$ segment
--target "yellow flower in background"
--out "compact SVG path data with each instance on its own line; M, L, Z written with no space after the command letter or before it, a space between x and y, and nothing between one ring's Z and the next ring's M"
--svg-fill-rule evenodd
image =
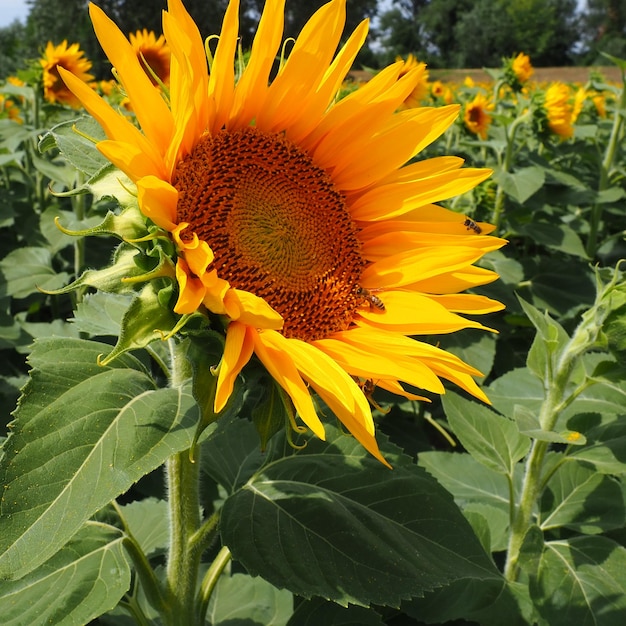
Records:
M574 102L572 108L571 119L571 123L574 124L578 118L583 109L585 101L587 98L588 94L587 90L583 87L579 87L574 95Z
M606 97L604 93L594 92L591 98L597 112L600 117L605 118L607 114L606 111Z
M16 122L20 124L23 123L20 109L12 99L7 98L2 94L0 94L0 118L7 118Z
M557 82L550 85L546 90L544 96L544 107L550 130L564 139L572 136L574 131L572 121L573 108L570 102L570 88L564 83Z
M75 108L80 107L80 100L69 90L59 74L59 68L66 70L85 83L91 83L95 77L88 73L92 66L91 62L84 57L84 53L80 48L78 43L71 44L70 47L65 39L60 45L56 46L51 42L47 43L44 55L40 60L43 71L44 98L51 103L66 104Z
M154 32L144 29L135 33L131 33L129 37L130 42L134 49L140 62L155 85L158 81L154 79L153 73L164 84L168 85L170 74L170 51L163 35L157 38Z
M403 62L404 66L400 72L399 77L403 76L412 70L416 70L416 76L419 75L415 88L407 97L398 109L414 108L421 105L429 93L429 73L426 64L422 62L418 62L414 56L410 53L405 61L400 57L396 57L396 62Z
M512 61L512 70L520 85L524 84L531 78L534 73L534 69L531 63L529 56L523 53L519 53Z
M103 127L108 137L97 148L135 182L140 210L176 242L179 296L174 310L181 315L206 310L223 317L227 325L224 353L217 370L216 411L221 411L231 395L235 379L254 353L291 400L301 419L321 439L326 434L310 393L313 389L364 447L381 462L371 410L362 387L372 384L413 400L418 389L443 394L445 378L482 400L488 400L472 378L480 373L449 352L409 336L449 333L465 328L485 328L479 322L461 317L501 310L500 302L461 291L496 280L495 272L473 266L484 254L502 246L505 241L486 235L493 228L433 204L471 189L489 175L489 170L464 168L459 157L438 157L404 165L448 128L458 116L459 106L397 110L424 76L418 67L400 77L405 62L395 63L338 102L335 97L367 35L368 21L361 23L336 53L345 23L345 0L334 0L320 8L306 24L274 78L270 78L275 58L280 54L285 0L267 0L246 66L238 81L235 76L239 21L237 0L229 3L209 73L202 36L180 0L170 0L162 26L173 56L168 103L147 78L130 42L97 6L89 5L95 31L130 100L141 130L75 77L63 71L66 83Z
M489 127L491 123L491 116L490 112L494 107L493 103L488 100L485 95L478 93L473 99L465 105L464 117L463 120L466 127L469 131L479 136L482 140L486 140Z

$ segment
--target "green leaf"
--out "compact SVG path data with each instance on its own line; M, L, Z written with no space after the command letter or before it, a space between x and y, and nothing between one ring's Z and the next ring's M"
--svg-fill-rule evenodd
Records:
M477 502L495 507L509 513L509 484L505 475L494 471L481 464L468 454L433 451L419 453L418 464L423 467L437 479L439 483L453 495L457 504L463 508L470 502ZM519 476L516 472L516 483L519 483Z
M519 233L527 237L537 244L543 245L549 248L563 252L569 255L576 256L583 259L587 259L588 257L582 241L579 234L573 229L565 224L558 224L547 222L533 222L533 223L519 227Z
M97 150L95 142L106 138L100 125L91 117L83 117L78 119L63 122L50 129L42 138L38 146L43 153L56 145L63 156L73 167L91 177L110 162Z
M530 584L531 595L539 612L547 624L555 625L564 624L573 625L600 624L604 626L623 626L626 610L626 550L611 540L601 536L593 536L548 542L540 563L538 575Z
M15 581L4 581L0 587L0 611L3 626L22 626L26 624L53 624L57 626L78 626L86 623L114 607L130 587L130 569L122 547L122 535L120 531L102 524L87 522L67 544L52 557L25 577Z
M319 598L299 602L287 626L385 626L381 616L373 610L357 606L343 607L335 603L329 602Z
M161 340L172 331L176 324L177 320L171 309L163 305L159 297L159 293L152 282L148 282L139 294L134 297L124 315L119 336L116 345L101 361L105 365L117 358L123 353L145 347L154 341Z
M491 383L486 392L495 409L505 415L514 416L516 405L524 406L527 411L538 414L544 399L544 390L541 383L528 368L517 368L506 373Z
M581 446L586 444L586 437L579 432L571 430L555 431L548 431L544 430L535 414L530 411L524 406L519 405L514 406L514 418L520 433L536 440L569 445L574 445Z
M67 339L48 339L37 341L29 360L32 366L31 377L20 401L11 433L4 447L4 456L0 462L0 483L3 487L0 510L3 520L0 536L0 576L23 576L50 557L67 542L89 517L114 498L128 490L140 478L159 466L171 455L190 446L198 416L196 406L188 390L169 388L155 390L153 380L135 358L125 354L108 367L97 366L97 356L110 347L96 342Z
M626 425L622 416L611 423L601 425L588 431L587 435L589 443L583 447L575 450L567 457L576 460L591 463L598 473L620 475L626 474Z
M542 313L529 303L518 297L520 303L524 311L537 331L535 338L528 354L526 363L529 369L543 382L544 386L551 383L557 360L559 355L569 340L569 337L564 329L546 313Z
M503 581L484 580L459 580L446 587L428 594L423 598L417 598L402 604L402 609L421 623L432 624L441 624L453 620L459 620L458 624L477 623L483 626L502 626L504 615L507 626L526 626L535 622L531 619L533 608L528 595L527 586L519 584L507 584Z
M491 469L512 476L516 463L526 455L530 447L530 439L519 433L515 423L507 418L499 415L482 405L464 398L452 392L448 392L442 398L443 406L450 425L466 450L478 461Z
M519 169L511 173L501 170L494 175L494 178L503 189L505 193L513 198L518 202L522 204L542 187L545 181L545 172L544 168L537 166L531 166Z
M169 540L169 514L167 501L154 498L147 498L127 504L121 507L124 519L128 526L131 533L139 544L144 554L149 555L154 552L166 550Z
M614 479L599 473L576 462L568 462L560 465L550 478L543 492L540 503L541 517L540 528L545 531L556 528L566 527L584 534L595 534L622 527L626 518L626 511L620 486Z
M235 574L231 576L221 576L213 593L207 613L207 618L213 626L236 624L270 624L274 626L286 626L293 611L293 598L290 592L277 589L261 578L255 578L242 574Z
M99 291L92 294L86 294L78 305L72 321L78 330L92 336L115 336L119 336L122 320L133 298L130 294L116 294Z
M268 463L224 503L220 524L223 542L252 575L260 575L274 585L305 597L317 595L345 605L349 603L367 606L373 603L397 606L400 601L460 578L501 579L497 571L449 494L423 470L385 446L383 454L396 466L390 471L367 454L357 441L326 425L327 443L311 438L306 447L292 456L278 458Z
M510 520L510 514L502 508L497 508L493 506L476 502L471 502L463 505L462 509L464 515L470 522L476 533L479 538L484 530L479 531L478 527L487 527L489 538L489 545L486 546L486 551L490 553L504 551L508 543Z
M0 261L0 271L4 276L4 281L6 285L6 293L16 298L24 298L38 292L38 288L45 290L52 290L64 284L68 279L68 274L64 272L57 272L53 269L51 253L46 248L23 247L12 251Z
M230 494L244 485L250 478L267 460L267 454L262 452L258 434L253 424L245 419L229 416L219 420L215 429L210 436L202 445L201 467L203 471L219 484Z

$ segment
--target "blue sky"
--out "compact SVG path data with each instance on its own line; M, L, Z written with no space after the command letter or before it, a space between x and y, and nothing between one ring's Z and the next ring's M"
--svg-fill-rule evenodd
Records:
M17 19L24 22L29 10L25 0L0 0L0 27L5 27Z

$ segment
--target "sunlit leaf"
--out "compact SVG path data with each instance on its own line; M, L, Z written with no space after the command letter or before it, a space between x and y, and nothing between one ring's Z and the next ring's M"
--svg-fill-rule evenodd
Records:
M286 626L293 611L293 601L292 594L285 590L279 590L261 578L255 578L242 574L235 574L231 576L224 576L220 577L210 602L207 613L207 617L213 626L242 623L266 624L274 626Z
M87 522L61 550L25 577L11 582L5 581L0 585L0 611L3 626L23 626L27 624L53 624L57 626L76 626L88 623L92 619L113 608L130 586L130 569L122 547L122 534L117 529L101 524Z
M31 379L22 396L10 436L4 447L5 454L0 463L0 483L3 487L0 509L3 521L0 536L0 575L22 577L50 557L67 542L89 517L115 497L129 489L134 482L163 463L171 455L190 446L197 418L197 409L189 392L174 388L158 389L146 370L135 358L125 354L107 367L97 365L98 355L108 350L107 344L71 339L48 339L37 342L29 360L32 367Z

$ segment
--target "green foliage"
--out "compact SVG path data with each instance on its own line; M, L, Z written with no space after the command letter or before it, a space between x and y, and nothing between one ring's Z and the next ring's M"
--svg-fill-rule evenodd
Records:
M390 410L376 424L381 450L394 469L385 468L339 428L328 425L326 442L284 427L297 417L281 389L254 358L243 370L223 414L214 413L215 386L224 347L220 321L204 315L175 316L173 246L140 216L130 182L106 162L93 143L103 137L97 123L57 107L42 107L35 87L9 88L8 95L21 98L24 124L0 119L0 350L2 420L9 424L0 459L0 613L7 624L104 624L251 623L289 626L471 623L486 625L621 624L626 610L626 470L625 281L622 268L625 196L623 88L613 87L607 120L587 107L567 142L537 131L531 116L541 107L539 95L491 96L496 107L487 141L468 136L459 123L425 155L457 153L472 165L494 167L492 179L449 205L479 221L492 221L510 245L483 261L501 280L475 290L507 303L507 311L489 316L496 333L467 332L428 338L480 369L490 407L449 390L430 404L405 401L376 388L371 401ZM568 2L538 3L529 1L508 7L508 22L489 36L530 39L540 20L555 37L535 40L547 56L562 44L555 8L567 13ZM486 2L472 3L456 14L452 3L432 1L429 19L443 27L437 46L462 33L470 51L469 32L495 27ZM424 8L422 2L401 2L383 25L398 29L406 12ZM404 24L403 43L420 40L420 24ZM102 4L123 21L126 3ZM294 25L311 6L306 3L288 16ZM51 3L35 2L42 23ZM252 2L241 4L253 18L259 8ZM478 91L470 87L456 97L468 99ZM133 19L140 20L146 6L139 3ZM371 2L361 2L363 15L373 11ZM220 7L202 4L207 14Z

